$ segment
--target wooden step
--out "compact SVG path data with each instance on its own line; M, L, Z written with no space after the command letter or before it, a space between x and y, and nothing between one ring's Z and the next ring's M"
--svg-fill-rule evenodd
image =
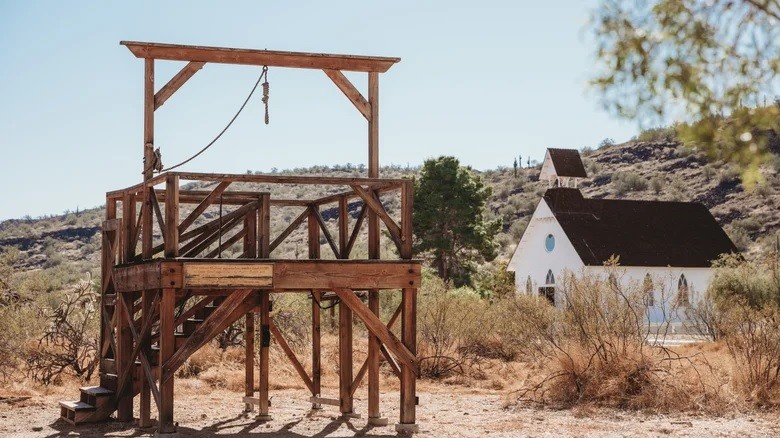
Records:
M191 335L200 325L205 320L201 319L191 318L183 322L182 327L182 333L187 335Z
M59 403L61 410L61 418L74 425L82 423L90 417L92 413L96 411L96 407L90 404L80 401L60 401Z
M194 317L198 319L205 319L213 313L218 307L219 306L211 305L207 305L196 311Z
M100 375L100 386L109 390L116 391L118 382L118 377L115 373L111 373L101 372Z
M91 405L98 409L100 409L106 406L110 403L111 396L115 395L115 392L109 389L98 386L92 386L88 387L80 387L81 397L81 402Z

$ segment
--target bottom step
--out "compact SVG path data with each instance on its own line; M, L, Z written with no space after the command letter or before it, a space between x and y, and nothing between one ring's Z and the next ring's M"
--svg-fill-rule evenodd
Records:
M82 423L96 410L95 406L81 401L60 401L59 404L61 408L61 417L66 421L74 425Z

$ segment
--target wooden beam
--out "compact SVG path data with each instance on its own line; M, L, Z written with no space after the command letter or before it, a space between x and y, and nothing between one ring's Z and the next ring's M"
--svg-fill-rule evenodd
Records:
M401 229L389 215L386 211L384 207L375 195L358 185L351 186L355 192L358 193L370 210L379 216L386 225L393 239L400 243Z
M369 262L320 260L312 262L308 261L274 260L273 285L275 289L303 290L343 288L366 289L390 289L406 287L419 287L420 279L420 264L416 262L381 261Z
M274 267L273 263L244 262L238 263L223 263L217 261L213 262L184 262L183 269L183 288L227 288L232 289L251 288L272 287Z
M349 257L359 234L362 224L366 217L368 209L364 203L361 209L348 242L344 256L345 259L349 258Z
M180 233L184 233L207 208L220 197L231 183L228 181L221 181L200 203L178 226Z
M310 206L313 216L319 224L323 234L327 241L336 258L342 258L340 254L339 249L336 245L332 236L330 232L326 226L325 222L317 206ZM319 245L319 242L316 243Z
M330 69L367 72L371 71L384 73L394 64L400 61L401 58L296 52L200 46L144 42L128 41L121 41L120 44L126 46L136 57L180 61L193 61L232 64L311 69Z
M154 215L157 221L163 239L165 242L166 225L165 227L164 217L162 213L158 199L154 190L151 190L149 193L151 202L153 209Z
M176 370L185 362L187 358L204 345L220 332L257 305L252 296L253 290L247 289L235 291L227 297L223 303L210 315L200 325L187 339L184 344L162 363L161 383L171 380ZM162 336L166 333L161 329Z
M154 109L156 110L164 104L168 99L171 96L198 71L205 65L205 62L201 62L191 61L160 89L154 96Z
M351 393L354 394L359 386L368 369L369 360L366 358L358 372L351 386ZM382 353L396 376L400 377L400 370L394 359L390 355L389 353L382 344L380 348ZM392 328L401 313L402 307L400 304L386 325L388 329L392 329Z
M371 112L370 107L367 101L342 72L338 70L325 69L323 71L361 113L367 120L371 120Z
M414 186L413 181L408 181L402 185L401 200L401 247L400 256L404 259L411 259L413 255L413 215L414 193Z
M334 291L339 297L342 303L347 305L364 323L369 331L378 337L381 342L386 345L391 352L396 356L403 365L415 370L417 369L416 359L415 354L410 351L382 322L378 317L371 312L354 293L352 290L344 288L335 288Z
M274 239L270 245L269 250L269 254L281 244L292 232L298 228L305 219L309 216L310 212L308 208L307 208L281 233Z
M273 318L269 318L269 327L271 332L279 345L280 346L294 368L299 375L310 392L314 393L314 387L312 381L292 350L284 338L281 332L275 324Z
M378 178L379 176L379 84L379 75L374 72L369 72L368 77L368 85L369 103L371 114L369 118L369 133L368 144L369 148L368 159L368 174L369 178Z

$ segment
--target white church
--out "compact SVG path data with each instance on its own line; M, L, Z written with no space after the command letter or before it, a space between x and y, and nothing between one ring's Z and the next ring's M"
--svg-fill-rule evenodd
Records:
M508 270L514 272L518 293L541 294L558 306L562 302L560 290L565 275L595 275L627 287L641 287L647 295L650 322L683 319L680 310L702 298L713 275L712 262L725 253L734 253L738 250L702 203L603 199L585 198L576 186L587 175L578 151L566 149L547 149L539 179L550 185L538 205L508 265ZM604 264L614 257L619 257L619 267L608 269Z

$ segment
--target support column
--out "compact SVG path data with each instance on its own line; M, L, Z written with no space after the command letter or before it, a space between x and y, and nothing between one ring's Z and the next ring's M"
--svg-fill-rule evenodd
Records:
M133 302L132 293L117 293L116 306L115 312L118 312L116 335L117 356L115 362L117 376L122 376L128 367L135 367L134 360L129 356L132 354L133 342L132 333L130 329L129 323L124 316L125 312L124 307L131 307ZM125 386L121 393L117 393L118 400L117 415L118 422L128 422L133 420L133 398L132 381L135 377L131 374L129 384L123 385ZM132 314L132 307L129 312Z
M358 417L354 414L353 401L351 393L351 386L353 379L353 312L346 304L342 303L339 306L339 377L340 411L344 417Z
M175 351L175 324L176 288L164 288L162 291L162 298L160 304L160 334L159 338L160 348L160 374L162 375L164 371L162 365L167 363ZM177 436L177 429L174 420L174 384L175 378L172 377L166 381L161 382L159 390L160 393L159 420L157 435Z
M321 291L317 290L311 290L312 308L312 397L321 397L321 316L320 311ZM309 259L319 259L321 255L320 246L320 231L319 224L313 211L311 211L307 219L308 233L308 255ZM312 409L321 409L322 405L319 403L312 403ZM309 208L319 208L313 205Z
M270 293L264 290L260 292L261 296L261 340L259 364L259 409L258 420L263 421L269 421L273 418L269 414L269 351L271 339L270 326Z
M368 424L373 425L387 425L389 420L381 417L380 408L379 368L380 364L379 358L381 345L379 339L369 331L368 338L368 362L367 366L368 382ZM369 145L369 177L379 178L379 160L378 155L379 133L379 96L378 73L372 72L368 74L368 97L371 114L369 121L368 141ZM368 216L368 259L380 259L380 227L378 215L369 209ZM380 310L379 291L371 288L368 292L368 307L375 315L379 316Z
M320 313L321 293L318 289L311 292L312 298L312 378L312 395L315 397L321 397L321 311ZM318 403L312 403L312 409L322 409L322 405Z
M254 397L254 362L255 340L255 326L254 313L252 312L246 313L245 328L245 397ZM252 412L254 409L254 403L245 403L245 412Z
M416 377L414 369L402 363L401 368L401 381L400 394L401 398L400 413L400 421L396 426L396 431L401 432L418 432L418 427L416 424ZM411 288L402 289L402 326L401 333L402 337L401 342L414 354L416 354L416 316L417 298L416 300L417 289Z
M139 427L146 428L152 426L151 417L151 388L148 379L142 374L140 378L141 382L141 387L139 405ZM142 309L142 319L141 326L145 327L148 320L154 318L154 311L152 304L154 294L154 290L143 290L141 295ZM151 361L152 360L149 356L151 354L151 339L147 339L139 350Z

